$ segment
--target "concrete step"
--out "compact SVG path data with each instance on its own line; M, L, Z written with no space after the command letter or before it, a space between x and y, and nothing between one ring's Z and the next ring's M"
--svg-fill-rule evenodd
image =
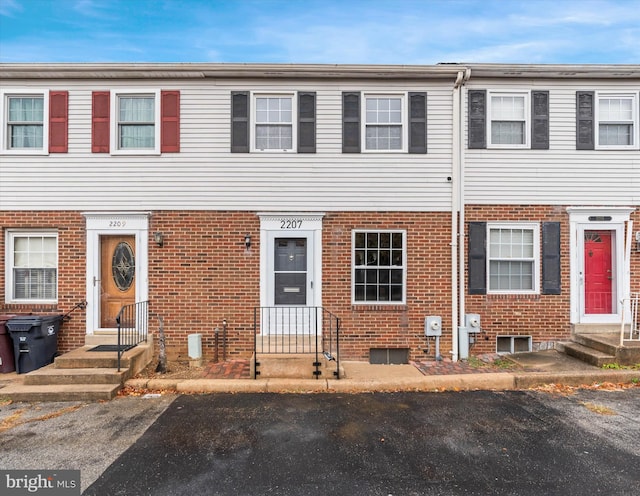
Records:
M317 369L313 364L315 361L315 354L258 354L258 361L259 365L257 369L259 373L258 377L261 379L272 378L312 379L318 378L314 373ZM336 362L327 360L322 354L319 358L320 365L319 370L321 373L319 377L325 379L333 379L336 368ZM251 377L254 377L254 361L252 358L251 363ZM341 370L341 376L345 375Z
M597 350L605 354L615 356L619 345L619 334L615 335L607 333L606 334L600 333L592 333L588 334L578 334L573 336L573 341L584 346Z
M121 370L119 373L116 368L83 368L71 369L59 368L52 364L47 366L23 375L23 381L25 385L49 385L56 384L60 385L69 384L123 384L128 375L127 370Z
M105 368L117 368L118 364L117 359L117 352L105 352L89 351L93 348L90 344L64 354L55 358L54 363L55 367L60 369ZM153 356L153 349L151 345L143 343L127 351L122 355L120 365L122 369L131 369L131 375L134 375L144 368L151 360Z
M615 355L611 355L587 346L574 342L564 344L564 350L565 354L576 358L595 366L600 367L606 364L616 362L616 358Z
M0 390L3 397L7 397L14 401L34 402L39 401L89 401L110 400L114 398L119 390L122 386L119 384L88 384L66 385L55 384L49 385L29 385L17 383L5 387Z

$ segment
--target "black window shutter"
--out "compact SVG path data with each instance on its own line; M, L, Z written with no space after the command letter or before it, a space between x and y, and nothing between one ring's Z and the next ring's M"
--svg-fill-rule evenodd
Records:
M342 96L343 100L343 140L342 149L343 153L360 153L360 92L343 92Z
M422 154L427 153L427 92L409 92L408 96L409 100L409 142L408 153Z
M298 153L316 153L316 92L298 92Z
M532 130L531 149L549 149L549 91L532 91Z
M486 231L487 227L486 222L469 222L468 228L469 232L468 241L468 294L486 294L487 290L486 277Z
M557 295L561 294L561 290L560 241L560 222L543 222L542 227L542 294Z
M469 90L468 95L468 149L482 149L486 148L486 90Z
M594 102L595 96L594 92L582 91L576 92L576 102L577 112L576 121L577 125L576 134L576 149L581 150L594 150L594 130L595 124L594 120L595 116Z
M250 150L249 110L250 106L249 97L249 92L245 91L233 91L231 95L231 152L236 153L248 153Z

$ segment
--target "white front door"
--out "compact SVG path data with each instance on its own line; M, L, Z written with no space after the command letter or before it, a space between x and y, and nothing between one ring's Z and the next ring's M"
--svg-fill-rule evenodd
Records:
M292 335L314 333L317 325L315 308L321 307L321 223L322 215L314 214L260 214L261 222L261 317L262 331L263 335L276 334Z

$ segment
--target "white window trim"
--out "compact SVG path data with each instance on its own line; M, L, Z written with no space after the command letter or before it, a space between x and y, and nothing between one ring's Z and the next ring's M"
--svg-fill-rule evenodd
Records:
M55 237L57 257L56 266L56 295L58 295L59 283L59 239L58 232L54 230L27 230L14 229L7 230L5 240L5 303L10 304L53 304L57 303L58 299L17 299L13 297L14 291L13 282L13 256L14 238L25 236L48 236Z
M298 116L297 103L297 92L251 92L250 110L250 152L255 153L297 153ZM261 149L256 147L256 117L257 107L256 102L257 98L277 98L290 97L292 102L292 149Z
M159 89L153 89L135 88L133 89L125 89L111 90L110 99L110 145L111 155L160 155L161 123L161 93ZM154 148L134 149L120 149L118 137L118 109L119 97L124 96L149 96L154 95Z
M393 306L406 305L407 297L407 262L408 256L407 235L407 231L402 229L352 229L351 236L351 295L352 305L365 306L369 305L382 306ZM356 263L355 262L355 239L356 233L402 233L403 239L403 253L402 268L403 272L402 289L402 301L364 301L356 300L355 295L355 289L356 285L355 280Z
M487 90L487 119L486 126L487 148L490 149L529 149L531 146L531 91L519 91ZM524 139L522 144L496 144L492 143L492 135L491 131L492 121L492 110L491 99L496 96L505 96L512 97L517 96L524 97L525 126L524 131Z
M540 294L541 257L540 234L540 227L539 223L525 222L489 222L487 225L487 231L486 238L487 242L486 253L486 270L487 294ZM492 229L529 229L533 230L533 288L530 290L492 290L490 287L490 265L491 261L490 242L490 234Z
M594 137L595 149L600 150L637 150L639 147L640 129L640 121L638 107L638 93L634 92L626 92L605 91L601 92L596 92L594 106ZM630 98L632 101L632 127L633 125L632 139L633 143L630 145L600 145L599 140L599 129L600 123L599 114L600 98Z
M49 155L49 90L37 89L2 89L0 92L0 114L2 122L2 128L0 131L0 137L1 141L0 154L15 155ZM8 106L7 102L8 98L15 96L43 96L43 144L42 148L24 149L13 149L9 147L8 124Z
M408 153L408 141L409 137L408 124L408 92L385 93L371 92L364 92L362 96L362 101L360 106L361 116L361 153L384 154L395 153ZM366 114L366 102L368 98L401 98L401 105L402 117L401 121L402 131L402 145L401 149L393 150L382 150L368 149L366 145L366 131L367 127Z

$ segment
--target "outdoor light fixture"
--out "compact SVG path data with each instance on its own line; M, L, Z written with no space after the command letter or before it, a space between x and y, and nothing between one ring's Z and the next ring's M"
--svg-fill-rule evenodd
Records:
M245 246L247 250L251 247L251 238L250 234L247 233L244 238L244 240Z
M155 243L160 247L162 247L164 243L164 236L162 232L155 232L153 236L154 238Z

